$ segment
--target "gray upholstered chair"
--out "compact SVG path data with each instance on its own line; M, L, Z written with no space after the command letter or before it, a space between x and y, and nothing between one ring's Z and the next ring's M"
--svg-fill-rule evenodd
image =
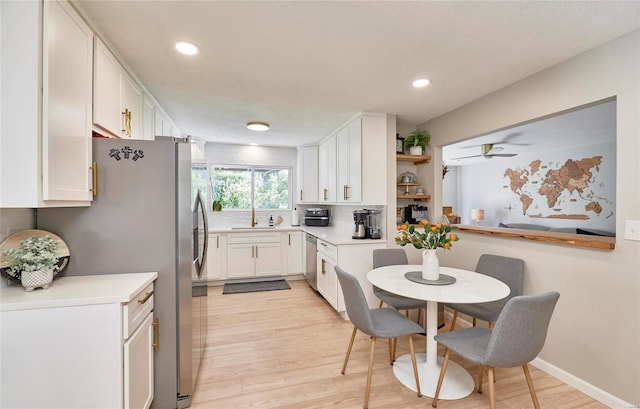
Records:
M544 294L512 297L505 305L492 330L482 327L474 327L456 331L447 332L436 335L434 339L446 348L440 375L432 405L435 409L443 379L446 371L451 351L470 362L480 365L480 373L478 383L478 393L482 393L482 387L483 367L488 367L488 380L491 409L495 409L494 372L494 367L511 367L522 366L535 408L540 409L527 364L536 357L544 345L548 328L552 314L560 295L557 291Z
M507 301L511 298L522 294L524 271L524 261L520 259L488 254L482 254L478 262L476 268L476 272L490 276L499 280L508 285L511 291L507 297L493 302L470 304L461 304L447 303L446 306L454 310L450 331L454 331L458 313L466 314L473 318L473 326L476 327L476 319L487 321L491 329Z
M336 266L335 270L342 289L347 313L354 327L341 373L345 374L347 365L357 330L362 332L371 337L371 345L365 396L364 409L368 408L368 404L373 366L373 361L376 342L377 338L390 339L408 335L409 344L415 378L417 386L417 396L422 397L420 387L412 338L411 334L422 333L423 328L394 309L389 308L369 309L366 298L356 277Z
M373 293L381 300L379 307L382 307L384 303L398 310L406 310L417 309L421 310L425 307L426 303L422 300L413 299L388 292L373 285ZM404 249L396 248L378 249L373 250L373 268L377 268L392 265L399 265L408 264L408 259Z

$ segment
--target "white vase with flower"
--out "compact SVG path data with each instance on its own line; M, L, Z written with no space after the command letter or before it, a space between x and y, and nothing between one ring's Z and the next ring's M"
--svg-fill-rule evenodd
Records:
M439 278L439 262L436 252L438 246L446 250L450 249L453 242L458 241L459 237L451 232L455 227L449 226L448 219L444 218L442 223L431 223L426 220L421 220L419 225L424 227L424 231L420 233L414 225L402 224L397 226L398 231L398 235L395 239L396 244L403 246L410 244L417 249L423 250L422 273L422 279L430 281L437 281Z

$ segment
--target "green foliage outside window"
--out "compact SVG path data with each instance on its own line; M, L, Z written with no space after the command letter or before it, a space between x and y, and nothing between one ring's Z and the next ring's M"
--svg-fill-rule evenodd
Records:
M253 203L256 209L289 209L289 169L257 168L228 168L217 166L211 166L211 175L213 195L213 203L219 203L222 209L250 209Z

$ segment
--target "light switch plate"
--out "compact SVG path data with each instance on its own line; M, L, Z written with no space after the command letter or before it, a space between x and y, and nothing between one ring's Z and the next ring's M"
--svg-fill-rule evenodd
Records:
M625 239L628 240L640 241L640 220L625 220Z

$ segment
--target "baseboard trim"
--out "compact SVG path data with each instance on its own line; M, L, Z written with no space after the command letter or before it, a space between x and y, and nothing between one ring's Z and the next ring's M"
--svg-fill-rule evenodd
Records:
M539 358L535 358L531 363L531 365L556 378L598 401L611 408L639 408L638 404L632 404L621 399L589 383L562 369Z
M633 404L625 401L589 383L562 369L539 358L535 358L531 363L531 365L569 385L605 405L611 408L640 408L640 403ZM457 325L466 328L472 327L472 323L464 319L459 316L457 320ZM447 309L445 309L445 315L449 323L454 315Z

